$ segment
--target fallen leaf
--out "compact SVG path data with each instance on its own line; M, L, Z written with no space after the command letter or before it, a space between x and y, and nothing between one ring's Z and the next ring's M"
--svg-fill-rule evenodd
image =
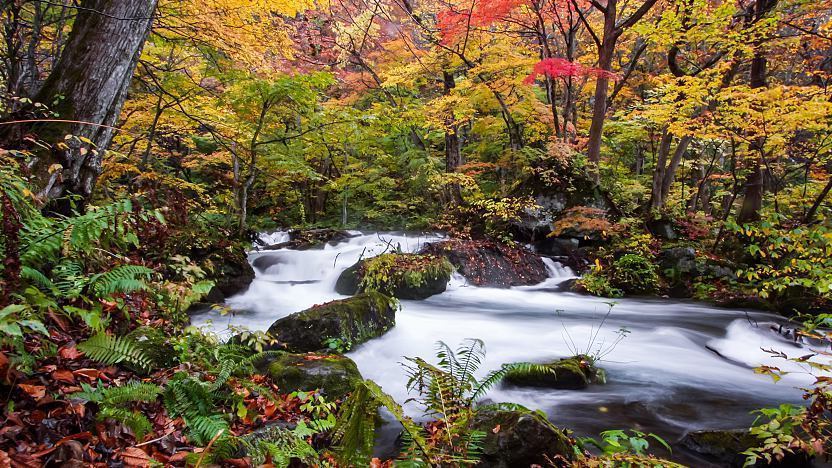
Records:
M121 457L126 466L141 467L149 467L151 459L148 454L138 447L127 447L121 453Z
M181 462L185 461L188 456L191 452L186 451L183 451L175 453L174 454L170 456L168 462L173 463Z
M59 370L55 370L52 374L53 379L70 384L75 383L75 377L72 371L64 369Z
M501 429L501 425L499 424L493 428L491 432L495 434L499 433Z
M72 360L77 359L83 355L74 345L70 346L65 346L60 349L58 353L60 357L64 359L68 359Z
M18 387L31 396L32 398L39 399L44 397L46 392L46 387L44 386L24 384L18 384Z
M91 381L95 381L101 374L100 370L88 368L83 368L85 369L81 369L73 371L73 374L77 376L83 376Z

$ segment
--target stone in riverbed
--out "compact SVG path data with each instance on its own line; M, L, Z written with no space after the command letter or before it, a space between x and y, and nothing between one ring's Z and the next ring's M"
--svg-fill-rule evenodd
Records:
M503 468L526 467L537 465L550 467L552 462L565 464L574 458L573 443L563 430L558 429L539 414L528 411L515 411L486 409L477 411L472 424L473 428L486 434L482 446L482 457L477 466L484 468Z
M490 240L462 240L456 239L426 244L420 253L443 256L473 285L486 287L507 288L514 286L538 284L548 278L548 273L542 260L537 254L525 249L513 247Z
M280 353L277 357L273 357L262 363L258 363L258 369L268 374L277 385L281 393L288 393L294 391L307 391L320 390L331 400L342 399L352 392L358 383L362 382L362 377L355 363L349 358L341 355Z
M706 430L690 432L683 437L679 444L686 449L703 457L710 462L717 463L723 466L740 467L744 465L746 457L741 453L751 448L759 446L762 442L751 434L747 429L737 429L735 430ZM766 464L763 460L752 466L759 467L791 467L798 468L812 466L811 459L803 451L787 455L782 461L770 464Z
M292 314L276 321L267 332L277 343L271 349L282 349L292 352L309 352L330 349L348 350L357 345L383 334L395 325L395 314L398 307L394 299L376 292L368 292L349 298L318 305L304 311Z
M454 267L443 257L428 255L391 253L359 261L345 270L338 278L335 289L339 294L350 295L362 290L375 290L400 299L420 300L444 292Z
M580 355L541 365L551 370L547 372L525 372L515 371L509 372L503 380L507 384L518 386L541 387L559 389L586 389L590 384L605 383L606 379L605 371L595 366L593 361L589 356Z

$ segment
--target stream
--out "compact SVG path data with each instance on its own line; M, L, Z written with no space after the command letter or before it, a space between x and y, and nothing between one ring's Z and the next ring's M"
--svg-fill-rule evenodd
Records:
M751 410L787 402L801 404L799 386L812 383L810 376L796 372L775 384L770 377L755 374L751 368L763 364L789 369L787 362L772 357L762 349L779 349L792 356L807 353L769 329L786 322L776 315L750 310L724 309L697 302L666 299L616 299L610 312L610 300L560 291L559 284L575 276L572 271L544 258L551 278L536 286L495 289L470 286L457 274L451 281L446 292L423 301L402 301L395 328L383 336L357 347L348 354L355 361L364 377L375 381L400 402L407 400L405 371L400 364L405 356L418 356L435 361L435 343L440 339L455 348L464 338L479 338L485 342L487 355L480 370L481 376L505 363L521 361L543 362L601 348L607 352L599 366L606 368L608 383L576 391L496 387L486 398L496 402L513 402L546 412L555 424L571 429L579 436L596 436L602 430L632 428L655 433L672 443L691 430L748 427L754 419ZM359 235L341 243L314 250L252 251L249 257L258 275L247 291L226 301L234 313L223 316L213 311L191 317L194 325L207 327L219 333L227 333L230 326L263 331L280 317L341 297L333 289L340 272L362 258L380 254L391 247L414 253L426 242L442 239L436 235L354 232ZM286 232L263 235L266 244L289 240ZM389 431L379 446L391 446L396 433ZM612 348L621 329L627 336ZM419 416L419 408L405 407L413 416ZM692 459L674 453L674 458L683 461Z

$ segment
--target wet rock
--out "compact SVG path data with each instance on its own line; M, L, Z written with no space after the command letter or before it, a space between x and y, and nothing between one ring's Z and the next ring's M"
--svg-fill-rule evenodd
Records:
M741 453L751 448L759 446L761 442L744 428L735 430L706 430L691 432L684 436L679 445L711 462L725 466L740 467L744 466L746 457ZM751 466L760 467L768 466L775 467L791 467L798 468L811 466L811 460L805 453L800 452L793 454L787 454L782 461L768 465L763 461Z
M691 247L676 247L665 249L660 252L657 258L661 272L665 272L669 270L683 274L695 274L698 270L698 266L696 260L696 250Z
M271 377L282 393L289 393L293 391L309 391L320 390L330 400L342 399L354 389L356 385L362 381L362 377L356 365L350 358L340 355L318 354L300 354L283 353L263 363L259 363L257 367Z
M674 228L671 220L661 219L656 220L651 220L646 223L646 226L652 235L658 238L668 240L674 240L679 237Z
M222 262L219 266L219 271L214 275L216 278L216 287L227 297L237 294L246 290L255 276L255 272L249 263L248 259L244 251L237 250L224 256Z
M548 278L548 273L542 260L537 254L525 249L513 247L490 240L449 240L424 245L421 253L443 256L472 284L479 286L505 288L513 286L538 284Z
M336 281L335 290L338 294L347 295L353 295L358 293L360 286L361 279L360 274L360 270L364 262L363 260L362 260L352 265L343 271Z
M476 413L472 425L474 429L484 432L486 436L483 442L481 462L476 466L487 468L508 468L538 466L551 466L551 462L566 462L574 458L572 444L566 434L538 414L528 411L481 410Z
M394 299L376 292L368 292L349 298L318 305L304 311L292 314L277 321L269 328L268 334L278 342L271 349L282 349L293 352L307 352L328 349L338 349L344 351L383 334L395 325L395 316L397 305Z
M370 282L364 289L371 288L400 299L421 300L445 291L454 267L445 258L429 255L407 254L385 254L380 256L362 260L346 269L338 278L335 288L339 294L349 295L357 293L362 287L362 282L369 276Z
M277 255L265 254L260 254L251 262L253 267L260 272L264 272L273 266L278 265L282 262L281 257Z
M305 250L316 248L321 248L327 244L334 245L338 243L343 242L355 236L347 231L332 229L315 229L313 230L294 230L289 232L290 240L282 243L266 246L261 250L278 250L282 249Z
M563 359L542 365L551 370L546 372L524 372L514 371L509 373L504 380L506 384L518 386L541 387L559 389L585 389L591 384L606 383L606 375L604 370L595 366L593 361L589 356L581 355Z
M545 255L559 257L569 257L575 255L580 247L580 240L576 238L548 237L533 244L537 253Z

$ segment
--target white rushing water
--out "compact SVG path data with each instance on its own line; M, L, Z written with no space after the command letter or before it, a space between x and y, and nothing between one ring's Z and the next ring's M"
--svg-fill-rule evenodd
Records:
M599 364L607 370L608 384L577 391L509 388L495 388L487 397L495 401L510 401L547 412L556 424L571 428L579 434L595 434L609 428L639 428L659 433L669 440L693 429L747 427L753 419L750 409L801 400L798 386L811 383L810 376L796 372L775 385L769 377L754 374L752 367L765 364L789 368L784 361L772 357L762 349L780 349L793 356L807 353L770 330L770 325L784 323L776 316L760 312L722 309L691 302L660 299L618 299L601 330L597 331L610 306L608 300L559 291L559 283L575 276L572 271L544 258L551 278L536 286L496 289L472 287L456 274L446 292L423 301L402 301L396 327L383 336L357 347L349 354L357 363L364 377L374 380L401 403L408 398L405 388L406 376L400 364L405 356L433 357L438 339L454 347L467 337L483 339L488 353L481 369L482 374L509 362L524 361L544 362L588 350L592 335L598 334L591 350L613 343L620 329L626 329L628 335ZM253 252L249 255L258 276L247 291L226 301L235 313L224 317L212 312L192 317L195 325L207 325L219 333L231 326L265 331L277 318L341 297L333 289L340 272L360 259L398 248L406 252L415 252L426 242L438 240L440 236L393 233L357 234L345 243L304 251L285 250ZM263 237L268 243L288 240L283 232Z

